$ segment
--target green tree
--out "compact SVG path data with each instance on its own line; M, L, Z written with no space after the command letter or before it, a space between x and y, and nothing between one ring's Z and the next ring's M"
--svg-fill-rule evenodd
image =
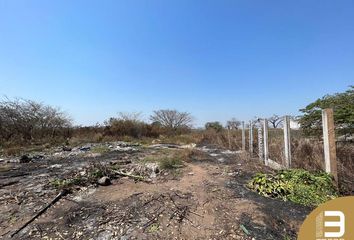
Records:
M301 127L307 135L320 135L321 131L322 117L321 110L327 108L333 108L334 112L334 120L337 130L342 134L353 134L354 126L354 86L350 86L350 88L346 92L333 94L334 95L327 95L306 106L305 108L300 110L304 115L300 119Z
M223 127L220 122L216 122L218 121L214 122L208 122L205 124L205 128L208 130L209 129L213 129L218 132L220 132L223 128Z

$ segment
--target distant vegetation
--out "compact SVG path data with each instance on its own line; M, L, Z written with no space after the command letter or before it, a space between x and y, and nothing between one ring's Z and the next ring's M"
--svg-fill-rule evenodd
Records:
M16 152L13 147L21 147L44 144L48 145L59 144L76 144L84 142L94 142L118 140L128 140L146 138L158 138L161 136L166 136L171 137L191 132L193 118L190 113L167 109L154 111L150 118L152 123L144 122L141 118L139 113L119 113L117 117L112 117L107 120L101 125L83 127L79 126L73 126L71 118L64 112L57 108L30 100L20 99L11 99L7 98L0 101L0 147L5 148L11 148Z
M72 121L65 113L58 108L55 108L44 104L29 100L19 99L12 100L7 98L0 102L0 145L9 144L23 144L40 140L45 141L48 139L52 139L57 138L62 139L70 136L70 130L72 127Z
M217 132L221 132L223 129L223 127L221 123L217 121L215 122L209 122L205 124L205 128L208 130L212 129L216 131Z
M108 119L102 124L84 127L80 126L73 126L71 118L60 109L30 100L5 98L0 103L0 147L5 148L16 146L64 144L79 144L85 142L99 142L104 141L127 140L151 141L159 138L166 142L178 142L187 143L204 141L234 150L240 148L241 142L240 121L234 118L226 122L225 128L219 121L207 122L204 129L193 129L193 117L190 113L171 109L163 109L154 111L147 122L142 119L140 113L120 113L116 116ZM334 109L336 128L342 134L349 135L354 133L354 88L352 85L347 92L324 96L300 110L305 114L300 117L301 131L295 134L306 137L311 136L321 136L321 109L330 107ZM271 128L281 128L283 118L276 115L267 118ZM271 142L275 135L275 131L270 134L270 148L275 144L280 155L282 143ZM258 126L261 118L257 118L252 121ZM302 144L298 144L292 149L301 149ZM315 152L312 148L306 152ZM283 137L279 135L280 142ZM295 135L292 136L297 142Z
M311 103L304 108L300 110L304 114L300 120L301 127L307 135L320 135L321 133L321 114L321 110L325 108L333 108L334 112L334 119L337 130L343 134L354 134L354 86L351 86L350 89L345 92L341 93L337 93L332 95L327 95Z

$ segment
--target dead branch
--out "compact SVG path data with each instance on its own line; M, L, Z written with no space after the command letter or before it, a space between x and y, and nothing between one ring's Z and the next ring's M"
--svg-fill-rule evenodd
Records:
M113 172L119 175L129 177L139 181L149 182L148 183L152 181L146 179L142 176L129 174L119 171L114 170Z
M11 238L22 230L26 227L41 215L48 209L58 201L64 196L68 194L68 190L64 189L54 198L54 199L43 208L34 216L24 224L17 230L13 233L11 234Z
M144 230L151 225L156 222L160 214L161 214L166 210L164 209L162 210L155 215L157 216L155 216L146 223L143 225L143 228Z

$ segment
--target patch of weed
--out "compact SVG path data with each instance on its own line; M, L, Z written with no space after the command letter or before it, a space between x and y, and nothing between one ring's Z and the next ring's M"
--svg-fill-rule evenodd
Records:
M147 157L142 160L144 162L154 162L158 163L159 167L164 170L172 170L184 167L184 165L182 159L176 156L159 156L155 157L151 156L149 157Z
M76 178L66 179L55 179L49 183L55 188L58 189L66 189L76 185L81 185L83 183L83 179L82 179L79 177L74 177Z
M253 190L266 197L277 198L287 201L287 200L307 206L316 206L338 196L330 175L324 172L319 172L311 173L305 170L297 169L293 169L291 170L283 170L279 171L275 174L265 174L259 173L248 183L248 187Z
M91 151L93 153L102 153L100 154L104 153L109 152L110 149L106 146L96 146L92 148Z
M159 224L155 223L153 224L152 224L148 230L149 233L154 233L158 231L159 231L160 227L159 228Z

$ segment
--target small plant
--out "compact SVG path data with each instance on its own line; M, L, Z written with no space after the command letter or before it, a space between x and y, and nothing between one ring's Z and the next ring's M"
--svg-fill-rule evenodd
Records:
M91 151L91 152L96 153L102 153L100 154L104 153L109 152L109 148L106 146L96 146L92 148Z
M167 157L159 160L159 165L161 169L174 169L178 168L183 167L183 163L181 159L176 157Z
M151 225L148 231L150 233L154 233L158 231L159 231L160 227L159 228L159 224L155 223Z
M144 159L143 158L143 162L154 162L158 163L158 164L161 169L170 170L176 169L180 168L184 166L183 161L178 155L164 155L166 156L148 157Z
M76 178L66 179L56 179L50 182L50 183L54 188L59 189L66 189L71 187L75 185L81 185L83 183L83 179L82 179L78 177L74 177Z
M98 179L99 179L104 176L113 177L114 177L113 169L112 168L107 166L100 163L93 163L91 164L90 164L87 170L87 182L92 183L96 183Z
M248 183L248 187L253 190L266 197L277 198L287 201L287 200L307 206L316 206L338 196L330 175L324 172L311 173L305 170L297 169L292 170L283 170L279 171L275 174L265 174L259 173Z

